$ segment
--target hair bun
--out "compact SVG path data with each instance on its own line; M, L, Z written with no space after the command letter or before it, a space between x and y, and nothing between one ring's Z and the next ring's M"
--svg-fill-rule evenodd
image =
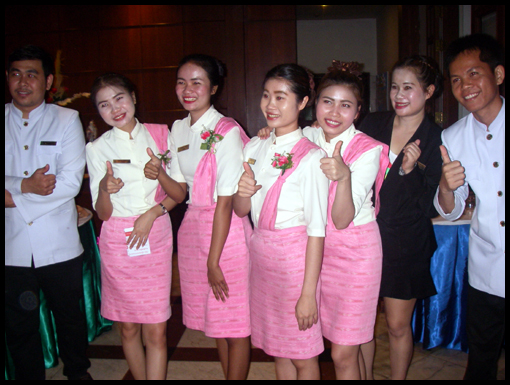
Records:
M362 71L361 73L362 66L360 63L356 62L345 62L334 60L333 59L332 66L328 68L328 72L333 72L337 71L346 72L351 74L361 79Z

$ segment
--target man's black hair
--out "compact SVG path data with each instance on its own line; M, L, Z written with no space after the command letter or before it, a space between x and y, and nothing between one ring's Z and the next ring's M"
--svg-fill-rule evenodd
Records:
M45 50L40 47L32 45L26 45L26 46L19 48L12 52L8 59L8 70L10 71L13 62L19 61L30 60L39 60L42 62L42 66L46 79L50 74L54 74L54 62L52 57Z

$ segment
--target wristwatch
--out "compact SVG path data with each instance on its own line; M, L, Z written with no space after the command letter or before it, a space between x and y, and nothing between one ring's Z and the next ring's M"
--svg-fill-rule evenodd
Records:
M400 166L399 170L399 174L400 176L404 176L407 175L404 170L402 166ZM414 169L417 165L417 163L415 163L413 169L414 171Z
M165 214L169 213L168 212L168 211L165 206L161 203L159 204L162 209L162 213Z

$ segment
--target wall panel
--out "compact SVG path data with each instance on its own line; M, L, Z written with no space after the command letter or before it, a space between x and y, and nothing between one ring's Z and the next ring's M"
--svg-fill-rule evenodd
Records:
M285 62L295 62L297 58L296 41L295 6L291 5L30 5L6 5L5 22L5 60L14 49L27 44L38 44L55 57L57 50L62 50L63 85L68 89L68 96L81 92L89 92L94 79L101 73L115 71L127 76L138 86L137 105L138 115L142 121L172 125L174 121L187 115L175 96L175 82L178 63L185 54L203 53L215 56L227 66L227 75L224 91L215 105L221 112L236 119L253 136L265 123L259 107L263 76L272 66ZM88 99L80 99L67 106L79 111L85 129L93 119L100 135L108 129ZM88 183L84 183L82 192L77 199L81 205L91 208ZM5 99L8 103L11 99L6 86ZM97 230L99 222L95 217Z

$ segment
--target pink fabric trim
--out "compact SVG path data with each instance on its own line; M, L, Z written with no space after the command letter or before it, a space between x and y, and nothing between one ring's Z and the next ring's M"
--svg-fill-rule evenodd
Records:
M215 150L209 151L203 156L198 165L195 173L192 196L192 204L196 207L208 207L214 205L214 192L216 187L217 169ZM233 127L239 127L240 134L244 145L250 141L250 140L243 130L234 119L225 117L220 119L214 130L215 133L224 136L228 134Z
M390 148L387 145L376 140L361 132L354 137L346 148L343 155L343 159L346 164L353 164L361 155L377 146L383 146L379 161L379 170L376 177L375 184L375 213L378 214L380 207L379 192L384 181L385 173L389 163L388 153ZM328 207L328 222L327 227L330 229L334 229L334 225L332 220L331 213L332 206L336 195L336 189L338 182L335 181L330 184ZM354 226L353 222L350 223L349 228Z
M145 126L156 143L160 154L164 154L168 149L168 145L167 141L168 135L169 130L167 125L155 124L143 124ZM161 203L165 199L167 195L159 183L156 193L155 200L157 203Z
M286 180L294 171L298 166L303 157L306 156L311 149L315 148L319 149L320 147L310 141L306 138L303 138L294 146L290 153L293 154L292 161L294 164L292 168L287 170L284 175L280 175L268 192L266 196L262 207L258 224L258 229L275 230L275 225L277 213L277 206L282 187Z

